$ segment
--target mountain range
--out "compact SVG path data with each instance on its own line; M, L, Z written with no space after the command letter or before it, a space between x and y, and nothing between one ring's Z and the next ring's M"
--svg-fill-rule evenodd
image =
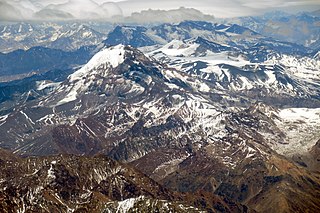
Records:
M12 73L4 69L20 70L16 74L36 73L19 79L0 83L0 145L1 149L0 208L6 211L53 211L136 212L261 212L318 212L320 204L319 148L320 106L320 67L318 51L303 44L279 40L237 24L222 24L199 21L186 21L176 24L162 24L150 26L117 26L101 41L91 46L69 51L38 47L25 51L19 50L3 54L2 64L7 63L0 71L7 75ZM12 55L12 62L17 54L23 60L9 63L8 58ZM34 63L28 67L23 65L29 60ZM38 63L42 57L44 64Z
M261 16L249 17L244 17L227 19L222 22L227 22L236 23L242 26L247 27L263 35L271 37L279 40L296 43L315 49L319 49L320 36L319 22L320 24L320 16L319 11L309 12L304 12L297 14L290 14L280 11L276 11L267 13Z
M87 25L78 23L47 23L49 22L41 23L26 23L22 22L20 23L10 24L0 26L0 52L6 53L11 52L18 49L28 50L32 47L39 46L67 51L73 51L79 49L80 47L87 46L96 45L106 38L104 28L108 28L108 26L99 26L101 33L93 29L96 26L88 27Z

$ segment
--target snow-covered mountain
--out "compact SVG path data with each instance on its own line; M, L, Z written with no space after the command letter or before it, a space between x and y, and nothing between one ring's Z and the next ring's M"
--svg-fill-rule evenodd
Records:
M130 45L134 47L143 47L157 44L162 45L166 44L174 40L181 41L199 38L198 43L213 47L213 43L217 45L224 46L224 48L232 48L244 53L248 52L247 56L254 60L261 62L267 59L267 55L286 54L305 55L309 53L309 49L297 44L275 40L275 39L261 35L245 27L234 24L216 24L208 22L198 21L185 21L178 24L163 24L147 28L139 26L117 26L114 30L109 33L108 38L103 42L107 45L112 45L123 44ZM212 42L211 44L203 44L206 42ZM216 49L215 52L219 50L220 49Z
M120 44L130 45L134 47L141 47L145 49L156 49L175 40L189 43L194 41L200 47L197 47L197 54L204 54L207 49L215 53L233 50L235 56L241 54L249 60L253 62L262 62L273 57L284 54L298 56L307 56L314 55L314 51L297 44L278 41L268 37L263 36L247 28L232 24L226 25L200 21L185 21L178 24L162 24L150 27L138 26L117 26L107 35L104 41L104 35L82 24L69 24L41 23L36 25L26 24L20 24L4 26L0 35L0 45L13 50L18 48L27 49L26 51L18 50L5 54L0 53L0 75L5 76L8 80L30 75L31 72L43 72L55 68L59 68L64 65L68 67L85 63L94 53L100 50L103 45L110 46ZM91 24L89 25L96 28L103 28L103 26ZM7 76L18 74L20 76ZM11 62L19 58L19 61ZM41 47L32 47L36 45Z
M226 25L203 22L186 21L178 24L163 24L149 27L135 26L117 26L100 45L89 48L92 58L83 66L45 71L24 79L0 84L0 147L11 150L16 156L1 150L2 161L0 184L13 186L7 191L0 186L0 198L19 207L35 208L37 202L55 210L54 206L67 209L102 207L109 211L128 211L137 208L144 212L146 206L162 211L168 210L186 212L190 211L247 212L253 210L259 212L319 212L320 192L319 166L320 90L320 64L318 52L293 43L279 41L259 34L247 28L231 24ZM113 159L97 157L85 157L94 155L104 155ZM75 183L68 188L65 184L69 181ZM18 177L12 178L10 170ZM47 155L60 155L53 158ZM87 168L85 173L80 167ZM26 182L18 182L23 178Z
M158 43L152 38L148 35L147 30L149 30L145 27L139 26L116 26L115 29L108 34L108 38L104 41L102 42L106 45L115 45L119 44L130 45L134 47L150 46Z
M320 190L314 183L320 183L319 179L308 169L308 165L316 163L309 152L317 144L319 124L319 90L318 61L311 58L297 58L283 55L279 58L273 58L263 63L254 63L241 56L232 57L233 48L217 45L198 38L187 42L174 41L146 54L130 46L120 45L104 48L99 52L84 66L70 75L60 83L39 81L34 89L40 95L1 113L0 121L1 147L9 149L20 155L46 155L64 153L93 155L100 153L130 164L169 188L182 192L191 192L201 190L222 195L262 212L270 210L270 205L264 205L263 198L271 196L275 190L283 190L277 197L280 203L272 203L272 209L292 210L291 205L298 205L302 208L317 212L318 208L312 204L317 203ZM291 156L308 156L309 161L304 161L297 165L291 160ZM207 44L209 48L201 54L196 54L202 44ZM166 63L161 62L165 55ZM306 195L309 199L303 200ZM215 52L217 46L219 51Z
M243 52L241 49L217 44L198 37L197 39L193 39L186 41L175 40L159 48L148 53L151 56L165 62L175 68L196 77L199 77L209 82L211 88L213 87L217 90L240 91L244 91L248 92L256 89L269 91L265 96L278 94L281 95L291 96L295 98L305 97L318 96L319 92L319 73L316 71L320 69L320 63L316 58L295 56L282 54L267 54L263 57L269 59L262 62L255 62L256 53L260 55L263 53L249 52Z
M67 51L75 51L81 47L86 46L96 45L106 38L106 35L95 30L83 24L77 23L67 23L63 24L55 23L18 23L5 25L0 26L0 52L4 53L11 52L18 49L28 50L29 49L36 46L39 46Z

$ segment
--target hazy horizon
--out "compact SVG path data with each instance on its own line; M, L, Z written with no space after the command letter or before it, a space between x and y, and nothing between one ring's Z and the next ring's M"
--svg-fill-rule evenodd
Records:
M109 2L105 0L54 0L50 1L46 0L17 0L13 1L5 0L0 0L0 21L57 21L76 20L89 21L93 20L102 21L120 21L137 14L141 14L141 11L154 10L172 10L176 13L181 12L180 7L196 9L193 12L187 11L178 14L182 20L185 16L189 17L195 15L198 19L202 17L198 12L192 13L197 10L206 15L213 16L217 18L228 18L255 15L260 15L266 12L279 10L291 13L306 11L315 11L320 9L320 1L312 0L297 0L293 1L283 0L278 1L272 0L265 0L257 2L252 0L226 0L222 2L215 0L200 0L196 1L186 0L175 0L171 1L167 0L160 1L148 0L135 0L115 1ZM149 23L158 18L153 16L147 16Z

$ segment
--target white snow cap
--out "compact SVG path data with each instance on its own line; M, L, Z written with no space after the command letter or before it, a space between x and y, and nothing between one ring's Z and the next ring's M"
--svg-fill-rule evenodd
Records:
M113 68L117 67L120 64L124 62L124 58L125 46L123 45L118 45L116 46L110 47L103 50L99 52L92 57L89 62L80 69L71 75L69 77L70 82L78 80L85 76L91 71L100 66L104 64L108 64Z

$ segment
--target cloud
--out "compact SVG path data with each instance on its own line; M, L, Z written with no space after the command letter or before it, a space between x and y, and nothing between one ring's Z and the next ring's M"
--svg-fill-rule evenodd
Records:
M305 5L305 6L310 5L319 5L320 7L320 2L317 0L258 0L260 1L252 0L239 0L239 2L243 5L248 7L257 9L274 8L278 8L291 7Z
M276 9L282 9L287 11L314 10L320 8L320 0L228 0L160 0L106 0L0 0L0 21L9 20L15 21L18 20L62 20L66 19L87 20L115 20L111 17L130 17L143 22L148 22L144 19L157 20L155 16L147 12L137 13L143 10L147 11L151 9L155 12L155 10L161 10L156 12L158 15L168 16L162 10L175 10L180 7L193 8L207 14L217 17L231 17L260 14L264 12ZM183 16L190 19L190 16L200 17L199 14L189 11L183 11ZM171 11L171 15L176 14L173 18L177 20L178 12L180 15L182 11ZM169 19L164 17L159 17L158 19Z
M73 15L67 12L62 11L54 9L43 9L39 11L35 13L34 13L33 17L37 20L70 20L76 18Z
M6 21L10 20L14 21L21 20L62 20L66 19L68 20L72 19L79 20L104 20L110 18L114 16L122 16L122 11L120 7L116 3L112 2L108 2L102 0L100 4L92 0L35 0L0 0L1 7L0 10L0 21Z
M216 17L233 17L251 15L257 15L268 11L277 9L281 9L289 11L294 10L294 11L299 10L315 10L320 7L320 0L222 0L224 1L218 0L163 0L159 1L153 0L127 0L118 2L118 5L122 8L124 15L130 15L134 10L138 11L152 9L161 9L165 10L174 9L181 7L194 8L199 10L204 13L213 15Z
M14 7L11 5L5 2L1 2L0 0L0 20L7 21L14 20L18 20L20 16L21 18L22 16L22 15L19 10Z
M35 7L34 6L29 0L24 0L22 1L18 0L16 1L0 0L0 5L1 16L0 14L1 19L0 20L4 20L8 21L13 20L19 20L30 19L30 17L33 13Z
M150 9L148 10L144 10L140 12L135 12L131 14L132 15L123 19L124 22L138 23L167 22L167 23L180 22L186 20L194 20L213 21L215 16L211 15L206 15L201 12L198 10L191 8L186 8L182 7L178 9L168 10L154 10Z
M125 15L130 15L133 10L139 11L143 10L154 9L159 9L166 10L175 9L180 7L193 8L200 10L209 14L216 15L216 13L223 15L228 13L228 9L229 10L236 12L239 14L243 14L242 10L243 11L247 12L245 7L244 7L238 3L237 4L237 0L223 0L223 2L220 0L196 0L198 1L192 0L164 0L160 1L146 0L129 0L125 1L118 2L118 4L123 10Z
M101 8L103 8L107 13L109 17L118 16L122 16L123 14L122 10L116 3L112 2L108 2L101 4Z
M94 19L98 19L109 18L114 15L123 15L121 14L121 10L120 8L116 10L115 9L117 8L116 4L105 4L100 5L92 0L69 0L68 2L61 4L53 4L49 5L43 9L48 9L58 11L62 11L62 12L70 14L77 19L83 19L87 20ZM118 13L120 14L115 14Z

